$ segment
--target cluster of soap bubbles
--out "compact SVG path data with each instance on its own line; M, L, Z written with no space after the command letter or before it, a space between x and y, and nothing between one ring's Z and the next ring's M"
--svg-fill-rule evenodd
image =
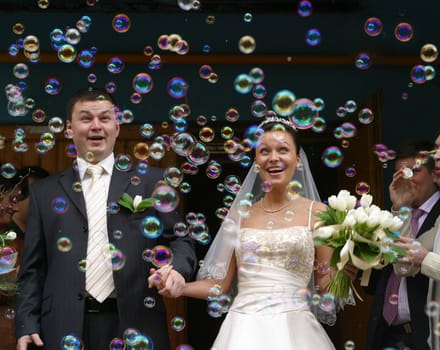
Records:
M14 136L12 141L12 145L15 152L24 152L28 151L29 147L27 143L24 141L25 137L25 132L23 128L16 128L14 131Z
M174 33L169 35L165 34L161 35L157 40L157 45L159 49L176 53L180 55L184 55L188 53L190 48L188 42L182 38L179 34Z
M185 221L178 222L174 225L173 229L176 236L181 237L187 236L187 235L197 242L202 245L208 245L211 241L211 237L207 223L205 215L202 213L188 212L185 216Z
M9 115L13 117L23 117L27 115L29 111L29 104L33 105L33 101L28 99L24 96L22 92L25 88L24 84L18 84L16 85L12 84L8 84L5 88L5 92L7 100L7 110ZM17 74L16 70L14 74Z
M418 64L413 66L410 71L410 79L412 83L419 84L423 84L433 79L436 72L434 66L429 64L438 59L438 50L435 44L427 43L420 48L420 57L425 64ZM405 43L411 41L414 35L414 29L410 22L399 22L394 28L394 37L400 42ZM376 37L382 35L383 24L380 18L374 17L369 17L364 24L364 32L371 37ZM369 69L372 63L370 54L363 52L365 53L359 53L356 59L356 67L362 70ZM407 99L407 94L401 97L405 100Z
M395 159L396 155L395 151L391 149L389 149L386 145L382 144L375 144L373 147L373 152L377 157L377 159L381 162L385 164L389 161Z
M229 308L232 302L231 296L223 293L223 288L219 285L214 285L209 289L209 293L207 301L207 310L209 315L214 318L218 318L229 311Z
M299 309L310 308L310 307L314 308L318 308L325 312L330 314L335 312L335 299L333 295L329 293L322 294L314 293L309 289L305 288L303 289L298 289L292 296L292 301L295 306Z

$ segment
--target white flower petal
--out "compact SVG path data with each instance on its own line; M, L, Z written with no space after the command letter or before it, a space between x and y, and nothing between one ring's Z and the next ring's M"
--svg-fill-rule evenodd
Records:
M373 197L369 194L363 194L361 197L360 201L360 205L363 207L369 207L372 203Z
M133 200L133 208L136 209L137 209L137 208L141 202L142 200L142 196L138 195L136 195Z
M322 239L327 239L331 237L337 231L335 228L335 226L324 226L314 230L313 234L314 236L314 237Z

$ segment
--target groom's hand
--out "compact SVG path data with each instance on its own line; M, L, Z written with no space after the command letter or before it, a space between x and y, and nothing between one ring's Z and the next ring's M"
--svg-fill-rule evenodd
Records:
M38 333L34 333L30 335L25 335L18 338L17 343L16 349L19 350L27 350L29 345L33 344L37 347L43 347L44 345Z
M185 285L185 280L183 276L178 272L174 270L172 265L167 265L162 267L158 270L154 269L150 269L150 276L148 279L148 287L157 287L159 294L163 295L163 296L176 298L181 296L183 292Z
M185 279L180 273L173 269L168 271L166 278L161 281L163 282L160 286L161 288L157 291L163 296L176 298L181 296L183 292L185 285Z

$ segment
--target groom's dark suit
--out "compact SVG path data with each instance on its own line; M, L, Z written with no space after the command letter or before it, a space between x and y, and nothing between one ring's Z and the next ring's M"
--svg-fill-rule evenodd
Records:
M82 338L85 310L85 274L81 263L86 258L88 229L85 201L82 192L75 189L80 180L78 173L74 168L70 168L61 173L39 181L30 191L30 213L26 232L24 254L19 274L20 291L16 305L16 330L17 338L26 334L39 333L47 349L52 350L59 349L61 340L65 335L73 334ZM119 333L114 335L119 338L127 328L134 328L151 337L154 343L154 349L170 350L167 329L166 314L163 302L155 288L149 289L146 284L151 264L143 260L145 250L151 249L157 245L165 245L171 248L173 256L172 266L188 280L196 268L196 259L191 238L177 238L173 232L173 225L181 219L177 212L159 213L152 208L140 213L134 213L121 206L117 213L109 213L107 220L109 242L122 252L125 262L122 268L113 272L120 326ZM163 179L161 170L150 166L146 175L139 174L135 169L123 173L114 168L109 189L108 203L116 203L125 191L133 197L140 194L144 198L150 196L157 181ZM157 239L145 238L141 233L141 220L148 215L158 216L164 226L163 234ZM145 308L144 303L146 297L155 298L156 304L153 308ZM62 249L59 244L60 240L72 242L70 249ZM139 176L141 180L139 185L132 184L131 180L133 176ZM58 197L58 207L54 208L55 201ZM65 200L65 206L59 205Z

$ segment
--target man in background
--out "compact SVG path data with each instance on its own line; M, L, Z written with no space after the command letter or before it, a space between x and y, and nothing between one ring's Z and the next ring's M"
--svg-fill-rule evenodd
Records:
M17 203L17 211L12 217L12 222L10 227L16 232L18 236L17 239L24 240L24 233L28 217L29 211L29 186L36 181L44 178L50 175L47 170L39 166L26 166L21 168L18 172L18 176L23 179L20 188L21 192L20 199Z
M382 270L373 272L367 291L374 294L374 298L368 328L366 350L373 350L391 348L400 349L404 347L421 350L428 349L427 339L429 335L429 321L425 312L426 298L428 291L428 278L421 274L409 277L396 276L391 265ZM434 147L430 141L413 141L401 145L397 150L395 162L395 171L392 182L389 187L392 204L392 211L397 214L401 211L409 210L413 211L412 220L414 236L420 239L433 225L440 212L440 194L435 179L434 163L432 158L422 156Z

